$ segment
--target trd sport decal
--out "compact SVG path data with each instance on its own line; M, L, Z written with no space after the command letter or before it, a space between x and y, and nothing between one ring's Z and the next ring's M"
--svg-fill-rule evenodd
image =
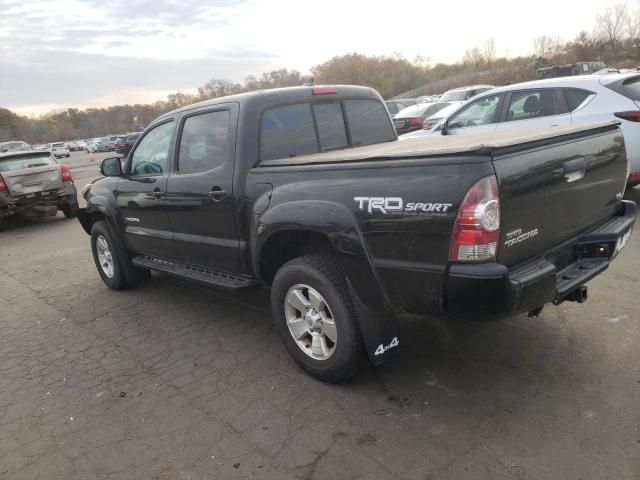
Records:
M385 215L425 215L434 216L443 215L449 212L453 204L447 203L415 202L409 202L405 203L401 197L354 197L354 201L358 204L358 208L371 214L375 212L379 212Z

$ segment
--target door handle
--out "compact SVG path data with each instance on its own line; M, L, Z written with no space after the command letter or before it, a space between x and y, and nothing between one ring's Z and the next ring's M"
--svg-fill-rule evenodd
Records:
M565 181L568 183L572 183L581 179L585 176L586 172L586 162L584 158L577 158L579 159L570 160L563 163L562 171L563 171Z
M151 192L149 192L149 195L156 198L161 198L164 194L165 193L159 190L160 189L156 189Z
M227 195L227 192L219 187L213 187L211 191L209 193L208 191L208 196L214 200L215 201L221 200L223 198Z

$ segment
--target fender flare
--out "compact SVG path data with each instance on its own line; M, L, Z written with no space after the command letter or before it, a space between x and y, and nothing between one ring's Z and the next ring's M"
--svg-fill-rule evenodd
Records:
M106 197L97 195L91 197L83 213L79 215L79 219L83 227L89 235L91 232L91 226L94 222L90 222L91 215L96 213L103 216L118 247L124 250L127 250L126 242L122 231L119 227L114 211L109 201Z
M335 202L314 200L288 202L273 206L261 215L252 215L251 223L250 246L253 268L256 276L261 277L260 266L260 256L267 241L275 234L284 230L302 230L320 233L328 237L345 276L367 352L372 363L381 364L397 351L398 339L398 330L396 317L378 276L357 221L350 211L344 206Z

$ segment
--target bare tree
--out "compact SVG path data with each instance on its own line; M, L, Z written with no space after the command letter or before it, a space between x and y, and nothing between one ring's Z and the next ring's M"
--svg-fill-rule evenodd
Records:
M476 46L469 50L466 50L463 60L464 64L471 65L473 66L475 70L478 70L480 66L484 59L482 51L479 47Z
M537 58L548 58L550 46L552 42L552 38L546 35L541 35L543 36L536 37L533 42L534 51Z
M636 59L638 59L640 51L640 6L634 11L630 12L627 16L626 23L626 33L631 51L634 53Z
M628 14L626 1L623 3L619 3L611 7L607 7L604 11L596 16L596 22L602 31L606 36L611 48L614 58L617 58L622 38L624 34L625 26L628 25Z
M493 60L495 59L496 51L495 41L494 37L490 37L485 41L483 50L484 55L484 59L486 60L488 68L491 68Z
M550 38L549 49L549 54L550 58L556 58L560 56L563 52L565 45L561 37L557 35Z

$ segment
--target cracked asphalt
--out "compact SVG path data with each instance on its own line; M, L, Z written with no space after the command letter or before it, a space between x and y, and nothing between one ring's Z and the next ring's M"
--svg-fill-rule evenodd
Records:
M13 218L0 235L0 479L394 479L617 479L640 480L640 238L637 228L623 253L607 272L590 283L588 303L547 306L538 320L520 316L500 323L460 322L409 316L401 318L400 356L382 367L368 369L351 382L337 386L322 384L308 377L289 359L272 326L266 290L230 296L157 274L146 286L122 292L109 291L101 282L90 255L89 239L77 222L60 216L42 219ZM84 152L69 159L79 188L97 173ZM628 193L628 197L640 202L640 189Z

